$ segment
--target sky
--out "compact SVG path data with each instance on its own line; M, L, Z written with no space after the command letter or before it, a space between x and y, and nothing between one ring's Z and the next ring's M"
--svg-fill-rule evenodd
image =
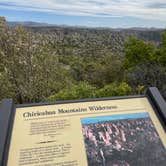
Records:
M148 118L149 116L149 115L146 111L145 113L141 113L129 114L116 115L110 116L94 117L88 118L84 118L81 120L82 124L90 124L106 121L115 121L119 120L132 119L144 118Z
M104 27L119 28L140 27L144 27L149 28L153 27L158 28L166 28L166 0L0 0L0 16L4 16L8 21L29 21L40 22L59 25L81 26L94 27Z

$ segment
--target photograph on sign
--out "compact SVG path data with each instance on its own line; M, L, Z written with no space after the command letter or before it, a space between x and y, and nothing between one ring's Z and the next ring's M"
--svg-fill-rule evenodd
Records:
M105 116L86 118L82 118L82 126L85 145L88 162L88 166L106 166L121 165L125 166L136 165L138 164L142 166L152 165L156 165L165 166L166 161L165 154L165 149L161 141L153 123L150 118L149 114L146 111L145 113L131 114L126 114L109 116Z

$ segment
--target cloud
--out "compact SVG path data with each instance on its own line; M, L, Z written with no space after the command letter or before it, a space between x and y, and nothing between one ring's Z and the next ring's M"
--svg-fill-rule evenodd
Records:
M157 9L166 9L166 2L164 3L160 3L156 2L158 3L153 3L148 5L147 7Z
M166 4L165 0L1 0L0 5L0 9L20 10L25 11L30 11L45 12L52 13L69 15L82 16L105 17L135 17L139 18L155 20L166 21Z

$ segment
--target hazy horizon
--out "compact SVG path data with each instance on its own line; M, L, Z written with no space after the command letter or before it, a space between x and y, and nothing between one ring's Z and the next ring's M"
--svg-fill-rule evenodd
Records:
M20 25L34 27L32 26L41 27L39 26L44 27L65 27L82 28L97 29L113 29L118 30L119 28L119 30L123 29L121 30L125 29L123 30L128 29L141 29L139 30L143 29L141 30L148 29L153 29L164 30L166 27L147 27L145 26L139 27L140 26L136 27L116 27L100 26L96 26L80 25L76 25L60 24L53 23L55 24L53 24L45 22L33 21L29 20L31 21L28 20L24 21L19 21L15 20L17 21L12 20L14 21L5 20L9 23L9 27L10 26ZM3 17L5 16L0 16Z
M150 0L152 1L146 0L101 0L103 1L97 0L46 0L48 1L40 0L23 0L25 1L17 0L1 0L0 5L0 16L4 16L8 22L9 21L24 22L29 21L41 23L45 23L55 25L81 26L92 27L97 27L120 28L130 28L134 27L147 28L166 28L166 0Z

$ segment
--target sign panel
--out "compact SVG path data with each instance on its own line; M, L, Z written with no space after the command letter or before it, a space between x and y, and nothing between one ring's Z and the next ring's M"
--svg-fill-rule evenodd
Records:
M138 165L145 166L149 165L154 166L165 166L166 160L166 133L147 98L148 97L142 97L138 98L134 98L111 100L89 101L70 103L47 105L40 106L20 107L16 109L8 155L7 166L116 166L129 166Z

